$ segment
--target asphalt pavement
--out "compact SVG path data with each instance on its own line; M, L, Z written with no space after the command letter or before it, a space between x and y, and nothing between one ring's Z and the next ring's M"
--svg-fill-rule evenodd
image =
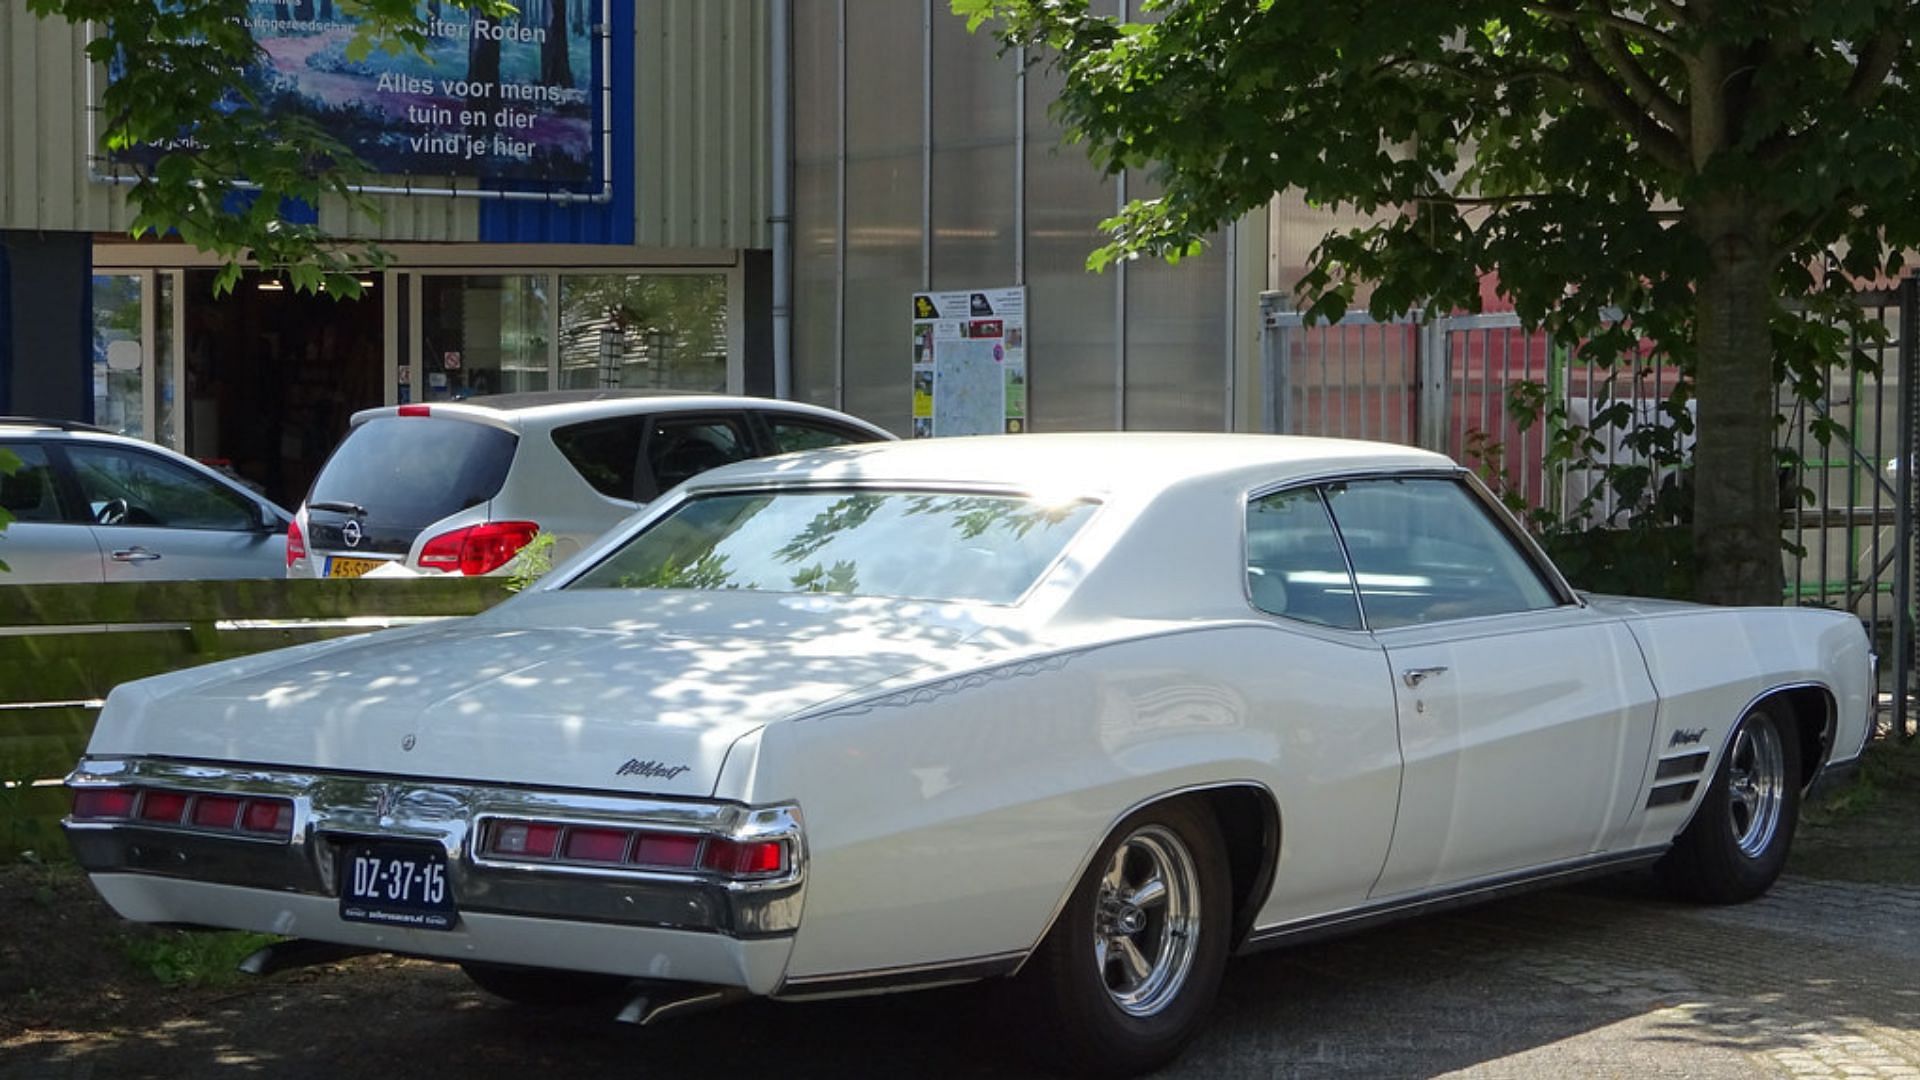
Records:
M1738 907L1706 908L1668 902L1644 877L1629 877L1513 899L1233 963L1208 1030L1164 1076L1185 1078L1606 1077L1920 1077L1920 888L1784 879L1767 898ZM655 1078L770 1077L911 1077L915 1080L1032 1076L1021 1046L1047 1034L1026 1029L991 986L812 1004L753 1003L635 1030L591 1016L516 1009L480 994L454 969L433 963L370 959L239 987L230 995L139 1031L80 1032L0 1050L0 1078L243 1076L355 1078L596 1075Z

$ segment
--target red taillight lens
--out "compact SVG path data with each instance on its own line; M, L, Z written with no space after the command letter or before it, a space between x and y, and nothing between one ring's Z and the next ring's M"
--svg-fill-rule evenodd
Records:
M724 875L736 877L778 873L786 868L786 843L782 840L762 840L736 841L717 838L709 841L701 863L705 869Z
M490 854L533 859L551 859L555 854L561 830L560 826L518 821L500 821L492 826L486 851Z
M430 406L422 404L400 405L397 410L397 415L404 417L428 417L431 413Z
M304 537L297 518L289 523L286 536L285 562L289 570L296 562L305 558L307 553L304 544Z
M241 828L248 832L289 836L292 830L293 806L289 801L277 799L251 799L246 802L241 817Z
M651 834L641 833L638 837L628 861L634 865L676 869L692 869L697 865L700 843L699 837L679 834Z
M136 790L131 788L84 788L75 790L72 817L76 820L126 819L132 816L136 797Z
M426 568L475 576L485 574L504 565L540 531L538 523L523 521L503 521L486 523L445 533L428 540L422 548L419 563Z
M143 794L138 817L144 821L178 824L184 816L189 797L183 793L149 790Z
M625 855L630 834L624 830L582 828L576 827L568 831L565 844L565 857L570 860L592 862L615 863L622 861Z
M192 815L193 825L206 828L233 829L239 820L242 800L230 797L202 795L195 802Z

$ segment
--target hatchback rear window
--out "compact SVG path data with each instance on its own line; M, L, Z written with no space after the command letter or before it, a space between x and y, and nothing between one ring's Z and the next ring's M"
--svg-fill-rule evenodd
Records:
M308 499L309 506L321 503L350 504L364 509L366 518L390 527L421 528L451 514L486 501L498 493L507 474L518 440L513 433L481 423L431 417L382 417L354 427L322 468Z

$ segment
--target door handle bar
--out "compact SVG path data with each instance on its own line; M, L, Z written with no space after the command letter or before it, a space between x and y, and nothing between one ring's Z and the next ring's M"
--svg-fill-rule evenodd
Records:
M112 558L117 561L135 563L158 560L163 556L139 547L134 548L112 551Z
M1416 688L1429 677L1440 675L1448 671L1447 666L1433 666L1431 667L1411 668L1404 671L1402 675L1403 682L1410 688Z

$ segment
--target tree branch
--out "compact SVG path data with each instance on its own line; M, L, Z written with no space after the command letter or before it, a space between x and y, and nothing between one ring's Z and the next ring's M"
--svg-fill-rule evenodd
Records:
M1679 103L1645 71L1631 54L1621 34L1612 28L1602 27L1599 32L1600 44L1603 52L1619 76L1628 94L1659 121L1683 140L1687 137L1688 118Z
M1897 24L1887 26L1870 40L1856 65L1844 95L1848 105L1858 108L1872 103L1886 85L1887 78L1903 44L1904 36Z
M1652 117L1640 109L1622 87L1612 79L1591 53L1585 40L1577 30L1569 28L1567 35L1569 41L1568 56L1577 83L1592 101L1629 129L1656 162L1680 174L1691 172L1692 162L1685 143L1676 132L1662 126Z
M1612 29L1676 55L1683 55L1683 51L1677 41L1665 32L1644 22L1609 11L1578 10L1570 6L1544 2L1525 3L1526 9L1550 20L1574 27L1591 24Z
M1677 25L1688 25L1687 10L1672 0L1650 0L1651 9L1660 13Z

